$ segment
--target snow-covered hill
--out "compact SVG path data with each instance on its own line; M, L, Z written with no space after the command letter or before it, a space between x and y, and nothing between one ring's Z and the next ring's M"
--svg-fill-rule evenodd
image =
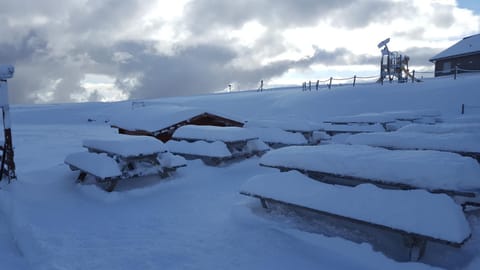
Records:
M258 158L218 167L209 167L197 160L189 161L187 167L179 169L177 175L160 181L155 177L121 183L113 193L107 193L93 184L78 185L74 183L76 176L63 162L66 155L82 149L81 140L92 138L108 138L117 132L108 125L110 119L137 109L130 101L112 103L97 103L12 106L13 134L18 180L8 186L2 180L0 194L0 262L2 269L430 269L426 263L448 268L477 269L480 265L480 217L473 215L468 218L474 235L461 250L432 247L421 263L400 263L373 249L370 244L350 242L339 237L328 237L318 233L315 224L306 224L297 218L266 213L255 200L239 195L239 189L250 177L277 170L258 166ZM480 115L480 80L480 76L464 76L457 79L447 78L431 79L421 83L346 86L303 92L299 89L287 89L258 92L243 92L135 101L153 110L172 105L218 112L245 120L310 121L319 122L335 116L405 110L435 110L446 120L460 117L461 104L466 104L466 116Z

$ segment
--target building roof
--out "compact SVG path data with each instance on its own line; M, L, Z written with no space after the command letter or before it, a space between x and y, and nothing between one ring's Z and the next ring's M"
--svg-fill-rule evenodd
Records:
M217 117L218 117L241 123L245 122L235 117L228 116L220 113L210 111L210 112L201 109L185 107L173 105L163 105L161 106L148 106L119 114L111 120L111 125L114 127L133 131L140 130L150 132L155 132L172 126L178 123L206 114Z
M480 53L480 34L464 37L463 39L452 46L441 52L430 59L431 62L436 61L442 59L450 58L469 55L473 54Z

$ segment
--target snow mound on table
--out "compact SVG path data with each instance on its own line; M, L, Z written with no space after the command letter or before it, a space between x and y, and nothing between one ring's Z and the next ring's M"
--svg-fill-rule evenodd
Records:
M302 145L309 144L305 138L302 134L298 133L290 132L278 128L270 127L272 128L254 127L248 127L247 129L253 133L257 136L263 141L269 143L279 143L287 145Z
M179 154L199 156L203 156L219 158L227 158L232 156L232 154L224 143L220 141L209 142L201 141L190 142L184 141L177 141L169 140L166 144L170 151L174 153Z
M322 129L326 131L339 132L380 132L385 131L385 128L380 124L354 124L350 125L344 124L333 124L325 123Z
M244 128L236 127L229 127L207 126L190 125L186 125L179 128L173 133L173 138L177 139L194 140L202 140L211 142L216 141L230 142L245 141L251 140L257 138L257 136L248 130Z
M480 152L480 134L464 133L445 133L433 134L414 132L393 132L389 133L367 133L352 135L345 141L350 144L361 144L373 146L387 147L403 149L422 149L439 150L457 152Z
M295 169L308 170L355 177L397 184L404 184L427 189L467 190L480 188L480 167L474 159L467 157L463 157L457 154L437 151L390 150L362 145L353 145L331 144L332 145L308 146L292 146L270 151L261 158L260 164L273 167L285 167Z
M325 184L313 180L295 171L284 173L276 173L254 176L240 188L242 192L282 201L367 222L386 226L408 232L428 236L437 239L460 243L469 237L471 230L460 206L455 203L450 197L442 194L432 194L423 190L410 190L406 191L381 189L369 184L365 184L354 187L347 187Z
M245 151L248 153L260 153L268 151L271 149L268 145L261 140L259 139L255 139L253 140L249 140L246 144L244 151Z
M164 152L160 154L159 154L157 158L162 167L171 168L186 166L186 159L181 156L172 154L171 152Z
M122 135L118 135L111 138L105 139L89 139L83 141L83 146L87 148L98 150L104 152L116 154L125 157L145 155L149 155L167 151L167 149L163 143L157 139L149 136L138 136Z
M365 113L354 115L337 116L330 118L324 122L331 123L390 123L398 121L420 121L435 122L435 119L439 117L441 113L437 111L429 110L422 110L418 111L390 111L379 113Z
M109 157L105 154L98 154L86 152L79 152L68 155L65 159L65 164L72 165L84 171L86 171L104 179L107 178L112 178L120 176L122 174L117 163L113 159Z
M405 126L397 130L399 132L417 132L434 134L451 133L475 133L480 134L480 123L442 123L440 124L431 125L417 124L413 124Z
M248 120L244 127L253 127L274 128L278 128L286 131L299 132L309 132L323 129L323 124L315 122L308 120L304 120L297 118L285 117L280 120L276 119L254 119Z

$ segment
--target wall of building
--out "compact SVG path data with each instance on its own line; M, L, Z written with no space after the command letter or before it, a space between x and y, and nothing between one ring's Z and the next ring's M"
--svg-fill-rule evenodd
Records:
M456 65L458 68L458 73L467 72L463 70L476 70L480 71L480 52L479 54L446 59L442 59L435 62L435 77L441 76L450 75L454 74Z

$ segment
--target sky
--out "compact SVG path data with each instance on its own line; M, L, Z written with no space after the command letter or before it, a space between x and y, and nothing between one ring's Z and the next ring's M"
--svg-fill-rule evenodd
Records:
M236 1L214 0L124 0L120 1L110 0L0 0L0 63L16 65L15 77L9 81L10 102L14 104L52 103L141 99L192 95L223 91L231 84L233 90L256 89L262 79L267 87L289 84L300 85L303 81L332 78L378 75L380 55L377 43L391 37L389 48L410 56L410 68L419 71L433 71L433 65L428 59L467 36L479 33L480 23L480 1L430 0L417 1L401 0L248 0Z

